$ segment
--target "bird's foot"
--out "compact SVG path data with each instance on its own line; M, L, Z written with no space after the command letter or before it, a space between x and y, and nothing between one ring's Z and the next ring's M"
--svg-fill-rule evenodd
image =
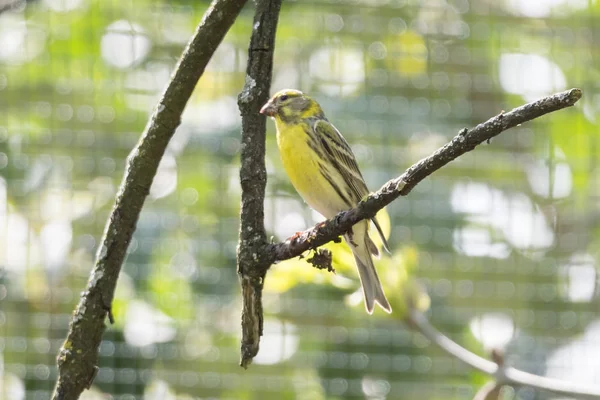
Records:
M338 213L337 213L335 217L334 216L334 221L338 224L340 223L342 218L346 215L347 211L342 211Z
M309 230L309 234L307 239L310 243L311 240L316 238L318 229L322 227L326 224L326 221L323 221L316 224L315 227Z
M353 240L353 232L351 227L345 234L347 238L349 243L351 243L354 247L358 247L358 246ZM340 223L342 218L346 215L347 211L341 211L333 218L336 223L338 224ZM338 240L334 240L335 242L339 242Z

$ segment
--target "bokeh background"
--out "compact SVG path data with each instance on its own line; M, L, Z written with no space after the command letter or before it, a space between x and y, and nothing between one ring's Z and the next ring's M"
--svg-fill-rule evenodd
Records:
M108 328L100 349L99 372L85 399L469 399L487 379L442 352L401 322L406 294L428 309L433 325L474 352L486 356L494 348L503 349L510 364L534 373L582 383L600 383L600 318L598 304L600 111L600 2L593 0L321 0L285 1L278 31L273 90L294 86L313 95L351 144L372 190L448 141L457 131L538 97L571 87L582 87L585 96L576 106L513 129L447 166L389 207L392 255L377 262L396 312L366 316L351 261L344 249L335 249L337 275L311 269L298 259L275 266L267 279L265 335L256 361L247 372L238 367L240 296L235 267L240 190L238 181L240 121L236 98L243 85L253 10L249 3L206 69L161 165L123 267L114 304L116 323ZM48 399L57 375L54 359L67 331L70 315L86 282L130 150L135 144L185 44L209 4L205 1L37 0L0 15L0 399ZM273 124L269 122L267 228L277 241L320 220L299 199L283 173L275 144ZM548 399L557 397L523 388L506 391L505 398Z

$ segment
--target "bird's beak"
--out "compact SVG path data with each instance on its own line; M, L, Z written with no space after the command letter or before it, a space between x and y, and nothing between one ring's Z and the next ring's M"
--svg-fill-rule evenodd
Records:
M276 114L277 110L272 101L270 100L261 108L260 113L261 114L272 117Z

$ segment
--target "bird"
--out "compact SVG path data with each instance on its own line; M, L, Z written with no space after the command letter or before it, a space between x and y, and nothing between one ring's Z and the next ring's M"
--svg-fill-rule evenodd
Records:
M340 132L326 117L319 103L299 90L291 89L284 89L273 95L259 112L275 121L277 142L283 166L294 188L309 206L329 220L342 212L357 206L360 201L370 193L350 146ZM372 315L376 303L386 312L391 313L392 309L383 289L374 264L372 256L379 257L379 251L369 235L369 221L364 220L356 224L343 238L353 253L362 287L366 311ZM381 238L384 247L389 253L389 247L376 217L371 219Z

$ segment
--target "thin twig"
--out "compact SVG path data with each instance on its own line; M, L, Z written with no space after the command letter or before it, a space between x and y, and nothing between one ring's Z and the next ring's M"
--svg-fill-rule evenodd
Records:
M566 382L529 373L511 367L501 366L475 354L461 346L437 330L422 313L411 307L407 320L408 325L419 332L447 353L460 360L475 369L494 377L498 385L525 386L562 395L572 396L581 399L600 399L600 387L594 387Z
M252 34L249 47L249 56L245 85L238 98L238 103L242 116L242 143L240 177L242 189L239 242L237 257L237 269L242 289L242 298L243 304L242 317L241 366L247 368L258 351L263 328L262 291L265 273L269 266L259 255L264 248L266 241L266 232L264 226L264 200L267 175L265 164L265 142L266 118L259 114L260 107L268 100L271 81L276 30L282 0L257 0Z
M476 394L473 398L473 400L496 400L500 399L501 392L502 386L494 381L490 381L480 388Z
M208 62L247 0L214 0L206 12L196 31L183 53L174 73L144 131L139 142L130 154L122 183L120 187L97 254L95 265L87 285L73 314L67 337L57 357L59 375L53 396L55 400L75 400L92 382L97 369L98 350L105 327L105 317L111 315L111 305L120 269L145 199L148 193L158 166L169 141L180 123L181 114Z
M428 157L416 163L400 176L387 182L378 191L373 193L356 207L310 229L301 234L294 241L287 240L280 243L266 245L266 251L261 254L266 258L264 265L270 265L276 262L296 257L310 249L314 249L335 239L346 232L359 221L373 217L378 211L399 197L407 195L420 182L434 172L460 156L472 150L478 145L491 139L506 130L549 113L572 106L582 97L582 91L576 88L549 96L498 115L470 129L464 129L448 143Z

